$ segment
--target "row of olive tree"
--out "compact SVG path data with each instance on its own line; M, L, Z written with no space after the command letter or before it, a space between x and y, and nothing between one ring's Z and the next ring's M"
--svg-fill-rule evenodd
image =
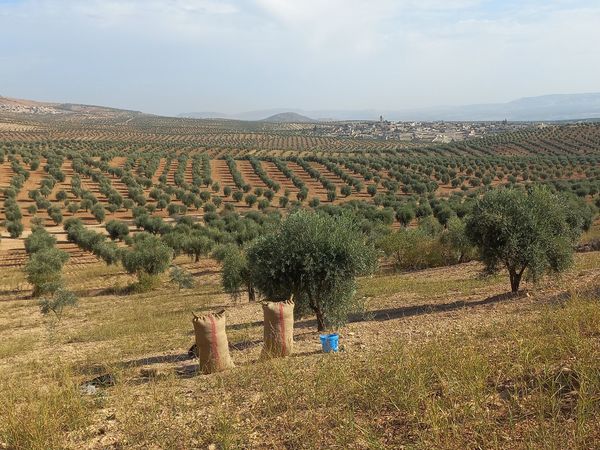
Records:
M250 299L254 299L255 291L272 300L283 300L293 297L300 316L311 312L315 314L319 331L344 323L350 311L358 306L354 296L356 289L355 277L373 272L377 261L377 253L353 217L347 213L336 216L300 210L287 217L277 229L254 240L243 249L229 246L216 254L223 264L223 285L225 290L237 298L241 289L246 288ZM563 271L572 264L574 246L583 230L589 226L589 207L566 196L553 193L542 187L527 189L502 189L490 191L478 201L464 222L457 218L450 219L445 230L435 230L442 226L430 217L430 227L424 226L412 232L402 230L397 236L413 233L416 240L397 239L392 241L404 251L423 252L423 247L415 246L419 239L436 238L454 252L455 263L473 256L475 247L489 274L504 268L508 271L512 291L517 292L524 273L535 282L545 273Z

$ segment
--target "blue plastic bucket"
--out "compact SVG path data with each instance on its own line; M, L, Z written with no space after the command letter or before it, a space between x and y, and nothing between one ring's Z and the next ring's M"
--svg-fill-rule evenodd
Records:
M320 335L320 339L322 346L323 352L326 353L333 352L337 352L338 350L339 335L336 333L330 334Z

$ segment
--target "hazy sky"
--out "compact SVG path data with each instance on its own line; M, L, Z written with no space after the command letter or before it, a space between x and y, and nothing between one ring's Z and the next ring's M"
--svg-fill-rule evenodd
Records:
M400 109L408 107L507 101L520 97L555 93L600 92L600 0L587 0L149 0L0 0L0 95L50 101L67 101L129 108L168 115L191 111L233 112L280 107L311 109Z

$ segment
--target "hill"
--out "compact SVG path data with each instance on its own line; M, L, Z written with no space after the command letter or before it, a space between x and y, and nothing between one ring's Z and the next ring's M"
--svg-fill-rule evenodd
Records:
M140 111L129 110L103 106L69 103L61 103L43 102L5 97L0 96L0 112L22 114L46 115L71 114L78 114L98 116L143 115Z
M286 112L284 113L279 113L268 117L262 120L263 122L280 123L309 123L316 122L316 120L310 118L294 112Z
M481 104L443 107L391 112L383 115L400 120L431 120L466 121L471 120L494 121L506 119L510 121L554 121L587 119L600 117L600 93L591 93L587 94L571 94L549 95L522 98L505 103Z
M211 111L181 113L176 117L199 119L222 119L248 121L259 121L277 123L288 123L293 122L297 123L304 122L304 123L315 122L315 120L306 117L304 111L298 109L288 108L274 108L271 109L247 111L238 113L227 113ZM289 115L295 115L298 119L302 118L302 120L278 120L276 116L280 116L284 116ZM269 120L274 118L277 120Z

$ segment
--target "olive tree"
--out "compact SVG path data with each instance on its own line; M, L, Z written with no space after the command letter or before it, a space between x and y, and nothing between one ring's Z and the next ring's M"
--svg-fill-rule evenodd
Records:
M451 217L448 221L446 230L441 235L441 242L448 245L455 254L457 263L462 263L471 260L475 255L475 249L466 233L466 224L459 217Z
M92 214L98 222L98 223L102 223L104 220L105 216L105 212L104 207L99 203L97 203L92 206L91 211Z
M169 247L158 237L145 233L140 233L135 236L132 248L122 253L122 258L123 266L128 272L136 275L141 284L147 284L151 286L158 275L166 271L170 265L173 257L173 250Z
M39 304L40 308L40 312L44 315L48 315L49 313L53 313L58 321L61 320L63 311L65 307L74 306L77 304L78 298L74 293L63 289L59 289L50 297L42 299Z
M36 297L45 294L51 294L62 288L62 281L61 272L64 265L69 257L67 253L54 247L43 248L31 254L30 258L25 267L27 279L33 286L33 296Z
M56 245L56 238L46 231L46 229L42 227L35 227L32 232L24 241L26 253L30 255L37 252L41 250L52 248Z
M107 232L108 232L109 236L112 240L123 240L129 233L129 227L125 222L113 219L106 223L105 227Z
M580 235L583 225L583 219L569 209L565 197L552 193L544 187L537 186L525 191L513 188L488 191L475 205L471 214L467 220L466 231L471 240L478 248L487 272L494 273L503 267L508 271L512 292L517 292L526 269L528 278L536 281L545 273L563 271L571 265L574 245Z
M254 284L265 297L275 300L284 300L293 295L299 315L312 311L316 316L319 330L343 324L347 319L348 312L356 305L354 298L356 287L355 278L359 275L369 273L376 267L376 253L373 247L368 244L356 221L348 215L334 216L306 211L299 211L288 216L275 231L264 235L251 244L248 249L248 260Z
M190 289L194 287L194 282L192 274L184 268L177 266L172 266L169 274L170 282L174 284L178 287L178 292L182 289Z
M184 238L182 249L189 257L193 258L195 262L199 262L201 256L208 254L212 248L215 243L207 236L198 231L193 231L188 235Z
M20 220L17 220L13 221L6 221L5 227L9 234L11 238L18 238L22 234L24 230L24 226Z

